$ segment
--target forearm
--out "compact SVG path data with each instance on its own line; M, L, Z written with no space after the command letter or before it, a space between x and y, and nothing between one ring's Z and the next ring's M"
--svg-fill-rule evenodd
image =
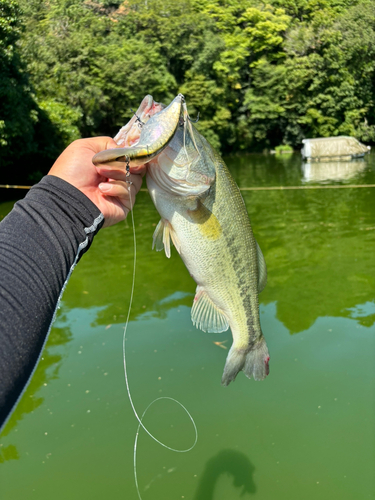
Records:
M25 199L17 203L12 211L0 224L0 427L17 401L28 381L37 363L50 329L60 295L72 269L80 257L89 247L94 235L103 223L103 217L99 210L85 195L68 183L54 176L47 176L38 185L31 189Z

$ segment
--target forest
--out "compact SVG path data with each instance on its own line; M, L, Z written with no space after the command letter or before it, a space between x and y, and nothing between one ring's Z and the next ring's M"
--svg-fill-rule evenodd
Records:
M155 100L167 103L179 92L184 93L191 117L200 116L197 126L214 147L224 154L242 152L250 153L268 150L282 143L299 149L303 138L342 135L351 135L368 144L375 143L375 0L271 0L267 3L251 0L0 0L0 158L2 183L36 182L46 173L54 160L67 144L78 138L96 135L114 135L128 120L146 94L152 94Z

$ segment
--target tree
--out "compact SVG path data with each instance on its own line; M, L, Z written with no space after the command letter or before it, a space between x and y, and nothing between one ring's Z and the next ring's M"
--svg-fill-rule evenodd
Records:
M13 160L19 156L21 149L19 145L22 140L24 151L33 151L32 141L34 132L34 125L37 119L37 114L25 69L20 57L16 44L21 34L22 27L20 10L16 2L12 0L0 0L0 107L0 160L3 167L10 163L9 159ZM27 136L31 141L24 141Z
M52 123L44 111L38 106L19 44L23 29L21 9L14 0L0 0L0 160L1 166L6 167L16 162L17 168L2 170L1 179L3 183L28 183L39 179L48 169L52 161L60 152L63 144Z
M241 150L260 150L284 143L299 146L303 138L343 134L353 135L365 141L375 141L375 47L375 0L270 0L268 4L258 0L120 0L19 0L23 12L13 0L0 0L1 75L0 94L1 99L0 136L2 158L20 159L22 155L46 167L62 148L77 137L104 134L113 135L130 117L144 96L151 93L157 101L168 103L179 92L184 93L192 118L200 114L198 128L216 148L226 152ZM22 150L17 146L26 136L27 142Z

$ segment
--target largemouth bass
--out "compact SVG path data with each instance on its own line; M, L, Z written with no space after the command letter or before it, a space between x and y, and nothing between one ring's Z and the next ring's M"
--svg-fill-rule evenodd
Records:
M237 375L242 370L248 378L263 380L269 373L269 354L260 324L258 295L266 285L267 276L266 265L261 250L254 237L245 205L239 190L221 157L191 123L184 102L181 118L172 139L148 162L146 178L151 197L161 217L153 236L153 246L158 250L165 250L166 255L170 258L172 241L197 285L196 293L191 311L192 323L203 331L219 333L231 328L233 339L233 344L228 354L222 378L222 384L227 386ZM153 114L154 124L163 112Z

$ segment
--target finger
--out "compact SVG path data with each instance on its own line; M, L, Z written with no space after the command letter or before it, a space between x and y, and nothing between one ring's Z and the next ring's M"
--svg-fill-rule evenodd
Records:
M129 184L125 182L121 181L113 181L106 183L101 183L99 186L100 191L107 196L116 197L120 202L128 207L133 206L135 202L135 197L137 192L139 191L134 184ZM131 198L131 205L129 202Z
M117 148L118 147L117 143L113 140L113 138L106 136L98 136L100 137L95 137L87 139L82 139L75 142L84 141L86 141L86 144L90 146L92 151L96 153L97 153L104 150L109 149Z
M129 175L131 176L127 177L126 182L130 180L130 181L135 189L136 193L138 193L142 185L143 181L143 180L142 176L138 175L131 174Z
M117 170L107 170L103 168L96 168L99 175L106 178L110 181L121 181L126 182L131 181L137 188L137 192L140 188L142 183L142 176L140 175L131 174L128 176L126 170L125 172Z
M126 178L127 172L125 167L125 165L123 169L119 168L120 167L113 168L106 166L96 166L97 173L101 176L111 179L118 180L125 180Z
M132 173L141 175L142 177L146 174L147 170L147 165L145 164L134 167L130 167L130 172Z
M96 165L97 170L98 174L107 177L117 179L121 178L121 173L126 173L126 162L117 162L117 166L113 166L104 163L100 165ZM133 174L141 175L142 177L146 174L147 170L147 165L140 165L134 167L130 166L130 172Z

